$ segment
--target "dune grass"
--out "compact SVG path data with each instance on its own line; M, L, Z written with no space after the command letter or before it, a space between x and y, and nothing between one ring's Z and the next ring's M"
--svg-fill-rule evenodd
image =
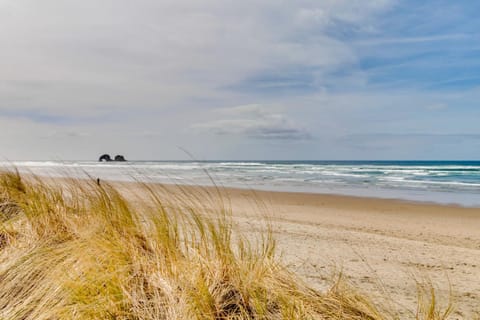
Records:
M0 319L397 319L395 312L375 305L339 278L327 292L319 292L310 288L282 265L276 254L274 239L267 226L262 239L245 239L233 226L230 209L226 200L212 191L200 190L193 192L186 190L174 193L145 184L135 188L143 193L132 199L105 182L100 185L93 181L64 180L60 182L47 182L34 176L24 179L16 172L0 173ZM416 319L447 319L450 309L443 310L436 305L434 292L428 291L420 296ZM205 202L212 202L217 209L213 213L203 208Z

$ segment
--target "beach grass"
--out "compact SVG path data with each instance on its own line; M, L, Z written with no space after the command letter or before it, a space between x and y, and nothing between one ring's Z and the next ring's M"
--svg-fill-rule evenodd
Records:
M127 196L111 184L89 180L66 179L49 181L32 175L24 178L17 172L0 173L0 319L395 319L399 317L394 310L372 303L366 294L359 291L339 276L332 280L332 287L324 292L312 289L284 266L276 251L275 240L267 222L262 236L258 239L247 238L235 228L230 207L219 189L179 188L180 192L173 193L162 187L139 183L135 187L135 195ZM419 286L418 310L412 313L412 319L448 319L451 309L450 305L442 307L438 305L432 286L425 287Z

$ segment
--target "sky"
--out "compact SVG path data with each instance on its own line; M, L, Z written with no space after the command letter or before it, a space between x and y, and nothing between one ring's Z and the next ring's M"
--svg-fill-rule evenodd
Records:
M131 160L214 159L231 160L238 159L265 160L438 159L465 160L480 159L480 1L322 0L201 0L0 0L0 159L7 160L95 160L103 153L120 154Z

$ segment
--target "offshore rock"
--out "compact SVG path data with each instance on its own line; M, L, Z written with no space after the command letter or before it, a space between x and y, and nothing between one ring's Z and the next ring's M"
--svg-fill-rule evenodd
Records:
M116 155L114 159L114 161L126 161L126 160L123 155Z
M104 155L100 156L99 160L100 162L107 161L107 162L112 161L112 160L109 154L102 154Z

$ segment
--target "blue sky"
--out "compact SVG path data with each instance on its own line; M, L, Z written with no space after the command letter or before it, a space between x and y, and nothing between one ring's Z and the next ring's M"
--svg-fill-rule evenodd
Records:
M199 159L480 159L480 18L480 4L474 1L312 0L289 1L169 0L158 1L148 0L63 1L3 0L0 4L0 124L4 131L0 139L0 156L6 159L94 159L105 152L125 154L129 159L186 159L185 149Z

